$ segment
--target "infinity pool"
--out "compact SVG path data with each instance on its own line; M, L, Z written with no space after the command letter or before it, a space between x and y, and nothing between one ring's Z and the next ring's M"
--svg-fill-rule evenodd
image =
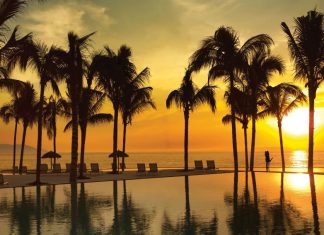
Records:
M324 176L316 174L315 179L303 174L254 173L256 175L242 173L236 174L227 174L151 179L83 184L17 188L13 189L0 189L0 234L132 234L301 234L319 234L324 223Z

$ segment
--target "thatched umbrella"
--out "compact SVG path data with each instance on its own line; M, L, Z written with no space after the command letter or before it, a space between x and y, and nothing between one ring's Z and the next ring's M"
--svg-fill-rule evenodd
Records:
M116 157L117 157L118 162L117 165L117 169L119 172L119 157L129 157L129 156L128 154L123 152L123 151L118 150L114 152L109 155L109 158Z
M51 170L52 168L53 163L52 165L52 159L54 159L54 164L56 163L56 159L61 158L61 155L55 152L51 151L50 151L46 153L42 156L43 159L50 158L51 160Z

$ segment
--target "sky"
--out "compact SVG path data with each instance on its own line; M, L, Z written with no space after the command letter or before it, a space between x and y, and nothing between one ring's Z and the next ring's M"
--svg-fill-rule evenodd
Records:
M183 147L184 123L182 111L175 108L166 109L165 102L167 95L173 90L178 88L182 79L190 57L205 37L212 35L219 26L230 26L238 33L241 43L258 34L265 33L270 35L275 43L272 49L273 54L279 56L285 61L286 71L283 76L275 75L271 78L272 86L281 82L293 82L293 66L289 57L286 38L280 27L282 21L293 27L293 19L315 8L319 11L324 12L324 0L226 0L76 0L49 0L42 3L35 2L28 5L20 15L10 22L11 26L20 25L19 31L21 35L32 32L36 40L46 43L49 46L54 45L67 48L67 33L73 31L81 36L94 32L89 53L100 52L106 45L116 51L121 45L126 44L132 48L134 62L139 72L149 66L151 73L149 85L154 88L153 97L158 110L149 110L135 117L132 126L128 128L126 151L182 151ZM218 86L216 92L217 110L214 114L204 105L190 115L189 134L189 151L231 151L231 132L230 125L224 126L221 122L222 117L230 111L223 101L224 85L221 80L214 83ZM307 150L307 106L288 118L284 125L284 141L286 149L295 150ZM86 146L87 152L112 152L112 123L88 128ZM275 120L267 119L257 122L256 150L272 149L279 150L278 132ZM324 125L324 90L320 87L316 102L315 150L324 150L320 143L324 141L324 135L321 131ZM60 119L58 125L57 148L59 152L70 152L71 132L62 133L67 120ZM0 143L11 144L13 137L13 123L6 125L0 122ZM12 77L33 83L38 88L39 77L31 70L24 72L14 70ZM207 70L193 75L193 80L199 86L203 86L207 80ZM36 146L36 127L28 130L26 144ZM243 151L243 134L240 124L237 124L237 134L239 151ZM51 150L52 142L48 140L44 131L43 149ZM112 113L111 104L107 101L102 111ZM6 102L7 97L2 91L0 105ZM119 149L122 142L122 130L120 125L119 132ZM21 127L18 132L18 142L21 142ZM48 97L52 91L47 90ZM306 131L300 128L305 125ZM61 83L62 90L66 87Z

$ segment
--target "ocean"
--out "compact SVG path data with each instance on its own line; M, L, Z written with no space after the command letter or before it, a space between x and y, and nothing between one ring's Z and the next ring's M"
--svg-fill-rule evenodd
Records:
M136 164L141 162L146 164L154 162L157 163L159 168L183 168L183 152L128 152L129 156L126 160L126 165L127 169L136 169ZM207 160L215 160L216 167L223 168L233 168L233 157L231 152L189 152L189 167L194 167L194 160L203 160L205 165ZM307 169L307 152L299 150L297 151L289 151L285 152L286 165L287 170L296 171L303 171ZM105 170L111 169L112 158L108 158L108 153L89 152L85 154L85 161L89 169L91 163L99 163L100 169ZM12 165L12 155L4 154L0 154L0 170L11 169ZM319 168L324 168L324 151L319 151L314 153L314 167ZM24 159L24 164L30 169L35 169L36 163L36 154L25 154ZM255 167L258 168L264 169L265 165L264 160L264 152L255 152ZM279 152L270 152L271 157L273 157L271 164L272 169L281 167L281 158ZM61 165L64 170L65 164L70 162L70 153L62 153L62 158L57 160ZM239 153L239 167L244 168L245 166L244 153ZM46 163L50 164L50 159L42 159L42 163ZM19 161L19 153L17 156L16 164L18 167Z

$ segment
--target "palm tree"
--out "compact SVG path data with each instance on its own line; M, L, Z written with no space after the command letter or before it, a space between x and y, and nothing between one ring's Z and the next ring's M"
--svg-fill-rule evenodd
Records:
M98 113L102 107L105 99L105 95L98 91L86 88L83 88L81 94L79 108L79 123L81 134L81 140L80 163L80 173L79 178L84 178L84 168L83 170L84 163L84 159L85 147L87 128L88 124L93 125L106 122L110 122L114 119L111 114L103 113ZM72 120L66 124L64 131L66 131L72 127Z
M105 48L106 52L107 53L99 55L95 58L98 70L98 76L97 80L98 84L106 93L108 98L111 102L113 106L114 112L113 144L113 152L117 152L118 138L118 112L120 111L122 102L121 99L124 95L125 90L125 86L128 84L130 80L136 76L136 69L135 65L131 62L131 58L132 54L131 50L127 45L122 45L119 49L117 54L108 47ZM117 173L117 160L115 155L113 158L113 173Z
M216 88L215 86L207 85L204 86L200 89L194 84L191 78L191 71L187 69L181 84L180 88L171 92L168 96L166 102L166 107L170 108L173 102L179 109L183 109L185 122L184 143L184 170L188 172L188 144L189 116L190 112L193 112L198 106L202 104L206 104L210 106L212 112L215 112L216 106L215 93L214 89Z
M65 116L68 106L67 102L62 98L56 99L52 96L50 96L49 101L45 103L43 113L43 120L45 127L47 131L47 135L50 140L53 139L53 152L56 153L56 145L57 125L57 116ZM54 165L56 162L56 158L54 158Z
M316 93L324 78L324 29L323 25L324 19L324 15L316 10L313 10L308 12L306 16L301 16L296 18L295 21L296 26L292 33L285 22L280 23L288 39L288 46L291 58L293 59L295 66L295 78L305 81L305 86L308 86L309 108L309 142L308 147L309 151L308 162L308 172L313 173L313 161L314 139L314 117Z
M47 84L50 83L54 93L58 95L60 94L59 89L56 83L61 77L59 73L59 64L57 60L55 53L56 49L53 45L49 50L45 44L37 43L31 43L24 48L25 52L13 53L9 56L8 61L9 61L8 66L9 70L15 69L16 64L19 64L22 69L26 70L27 66L34 68L37 72L39 76L40 80L40 96L39 100L40 102L38 116L37 152L36 179L35 183L40 185L40 169L41 159L42 139L43 117L43 109L45 96L44 95Z
M94 33L89 34L82 37L80 37L71 31L68 35L68 41L69 47L67 51L60 49L56 49L54 53L59 62L60 70L64 76L67 86L68 93L70 97L72 106L71 108L72 122L72 133L71 156L71 161L70 182L76 182L77 178L78 147L78 136L79 114L79 104L82 87L84 72L87 64L86 57L86 53L89 43L90 38Z
M249 164L248 161L248 149L247 134L248 124L250 120L252 112L251 103L251 97L248 93L247 91L242 91L238 88L234 88L231 95L227 92L225 92L225 97L228 105L230 105L231 101L236 114L235 119L242 124L242 126L244 133L245 158L245 161L246 171L248 171ZM227 114L222 118L222 122L225 124L229 124L231 122L232 118L231 114Z
M249 39L240 47L239 37L232 28L222 26L216 30L214 35L203 40L200 47L191 57L190 67L194 71L198 71L204 68L210 68L208 79L208 81L221 77L223 77L225 82L229 85L228 88L230 94L235 87L235 83L240 72L245 66L249 57L254 53L258 51L267 51L273 42L269 36L265 34L260 34ZM237 172L238 170L238 164L237 141L236 135L235 112L234 108L231 104L232 143L233 147L234 167Z
M5 123L9 123L12 120L16 121L15 122L13 146L13 174L15 174L16 150L16 141L18 124L20 119L19 115L18 104L18 96L20 92L24 89L25 83L19 80L11 79L4 79L0 80L0 89L3 88L9 91L12 97L12 101L8 103L3 106L0 110L0 115Z
M36 96L36 92L33 86L33 85L28 82L27 82L24 89L19 95L18 99L17 104L18 115L22 121L23 127L22 142L21 147L21 151L19 167L19 174L23 173L22 172L23 161L24 153L24 149L27 130L28 127L32 127L33 125L36 121L38 113L37 114L39 107L39 103L37 100Z
M306 97L300 89L300 88L294 85L286 83L282 83L274 87L269 86L263 96L261 100L261 106L265 109L259 113L259 117L260 115L264 116L267 115L276 117L277 119L279 134L280 144L282 163L282 170L284 173L285 169L284 149L282 135L282 121L285 115L286 116L295 108L300 104L307 101Z
M149 70L150 69L146 68L137 75L126 85L124 95L122 98L121 107L121 111L123 126L123 151L125 154L126 148L126 131L127 125L131 125L133 119L135 115L141 113L146 109L151 107L155 109L155 105L151 98L151 93L153 89L152 87L143 87L144 84L149 77ZM122 157L122 171L124 171L125 162L124 161L124 154Z
M252 134L251 143L250 170L253 171L254 165L255 142L256 138L256 124L258 111L259 107L259 103L263 93L267 88L269 84L270 77L273 73L277 72L280 74L282 74L285 68L283 62L279 57L275 56L271 56L270 51L264 52L259 51L253 55L247 68L246 75L246 81L249 88L249 92L251 92L252 119Z

